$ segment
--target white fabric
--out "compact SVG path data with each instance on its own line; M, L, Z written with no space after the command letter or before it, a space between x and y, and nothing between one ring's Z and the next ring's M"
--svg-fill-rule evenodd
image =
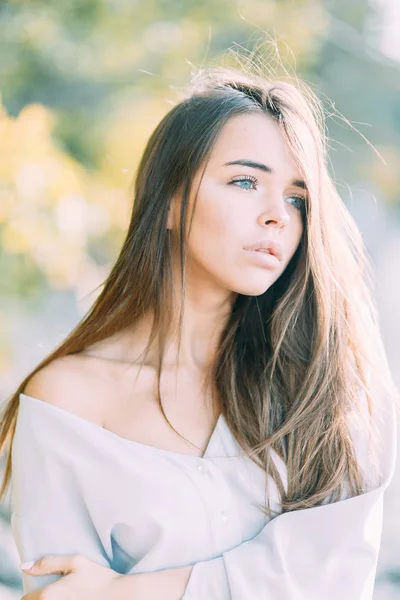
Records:
M383 494L393 476L396 457L396 415L391 401L381 406L376 416L384 443L380 457L384 475L380 483L364 495L317 507L278 515L269 521L255 504L264 502L265 473L242 453L223 416L219 418L203 458L168 451L123 438L70 412L21 393L12 454L12 502L11 525L21 561L36 560L46 555L80 553L121 573L129 574L194 565L182 600L371 600L381 537ZM22 573L24 594L56 581L61 575L35 577ZM362 467L368 472L368 448L354 428L352 433ZM270 507L279 512L279 495L271 478ZM273 452L273 457L286 485L285 463Z

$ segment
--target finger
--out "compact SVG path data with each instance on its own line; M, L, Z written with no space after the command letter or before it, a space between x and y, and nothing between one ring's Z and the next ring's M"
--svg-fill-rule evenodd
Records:
M30 575L36 575L59 574L65 575L73 572L77 570L83 562L85 557L77 554L71 555L48 555L34 562L30 568L28 563L22 563L20 566L21 570L25 571Z

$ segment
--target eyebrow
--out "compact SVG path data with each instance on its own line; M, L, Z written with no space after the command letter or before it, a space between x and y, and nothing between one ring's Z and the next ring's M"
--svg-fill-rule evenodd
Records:
M270 167L262 163L259 163L251 160L245 159L237 159L239 160L230 161L224 164L224 166L237 165L246 166L252 168L257 169L269 174L273 174L274 170ZM301 188L307 191L307 187L304 181L295 179L291 183L293 186Z

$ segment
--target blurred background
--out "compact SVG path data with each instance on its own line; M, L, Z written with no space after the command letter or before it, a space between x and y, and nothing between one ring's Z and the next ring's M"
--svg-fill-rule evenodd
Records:
M177 100L176 90L188 83L192 69L215 61L231 47L245 50L265 32L276 40L282 56L327 104L330 169L339 191L359 225L374 266L374 281L383 337L395 381L399 385L400 286L399 279L400 237L400 6L399 0L242 0L56 0L2 1L0 10L0 403L14 390L25 375L68 334L96 298L94 290L104 280L118 254L131 211L130 186L139 157L153 128ZM386 493L383 532L374 600L400 599L400 522L398 515L400 468L398 463L395 479ZM14 600L21 597L21 581L18 556L10 530L8 504L0 505L0 600Z

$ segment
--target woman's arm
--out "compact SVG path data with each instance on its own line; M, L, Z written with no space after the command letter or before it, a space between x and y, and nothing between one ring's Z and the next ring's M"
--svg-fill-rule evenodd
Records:
M12 488L14 503L11 512L11 527L21 562L35 561L49 555L64 555L83 554L89 559L105 567L111 568L109 558L95 527L76 486L67 465L47 448L47 455L41 453L40 444L29 444L28 440L18 438L13 449L13 463ZM61 575L41 575L35 576L22 572L23 593L32 592L60 579ZM44 432L37 431L38 437Z
M87 506L86 495L92 480L98 488L93 466L96 464L96 457L86 455L76 442L79 441L72 428L58 429L46 417L47 412L32 410L33 405L21 402L19 407L15 432L11 449L12 470L11 485L11 525L14 538L21 562L35 561L49 555L68 555L81 554L102 566L110 568L111 549L104 544L108 543L105 526L100 533L98 525L102 518L100 497L96 514ZM58 580L63 575L43 575L35 576L22 572L23 593L32 592ZM81 484L84 480L87 485L86 491Z
M397 416L392 401L379 408L377 423L383 443L380 453L382 476L380 485L362 495L337 502L307 509L285 513L274 518L253 538L213 559L195 563L182 600L202 600L207 597L216 600L260 600L274 598L281 600L364 600L372 599L381 536L383 495L394 474L397 445ZM367 469L369 464L368 447L355 431L353 437L359 462Z
M215 600L259 600L273 598L281 600L334 600L371 600L379 548L382 519L382 503L383 489L379 488L361 496L322 506L283 514L270 521L256 537L212 560L195 563L183 600L202 600L209 597Z

